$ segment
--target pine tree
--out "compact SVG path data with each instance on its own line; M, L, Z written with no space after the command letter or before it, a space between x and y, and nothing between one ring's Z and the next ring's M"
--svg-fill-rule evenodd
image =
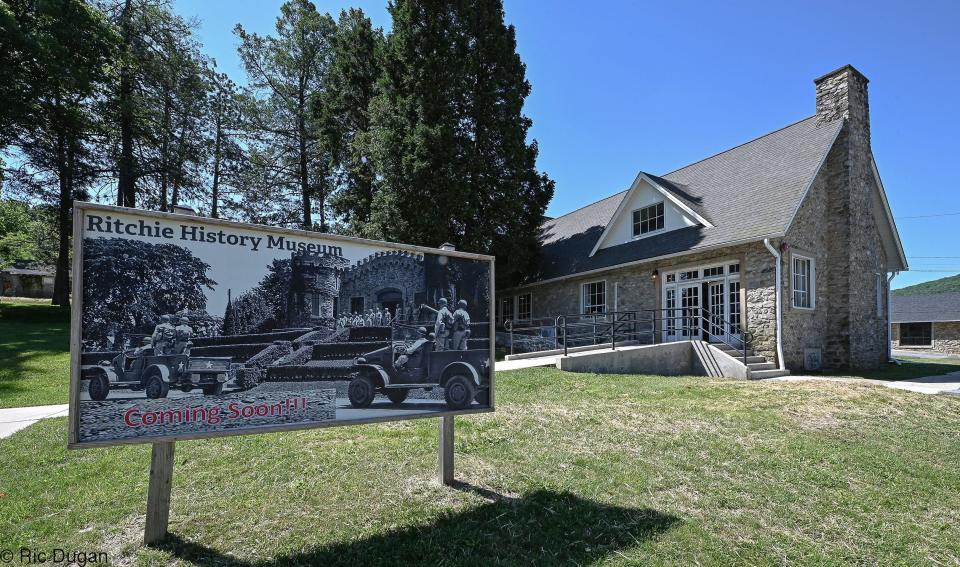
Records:
M66 307L69 303L69 266L73 200L86 195L86 190L96 174L96 149L92 143L96 131L101 125L93 108L98 93L104 89L109 63L115 53L117 37L101 13L79 0L43 0L21 4L14 12L19 20L19 30L27 36L31 51L27 106L32 117L13 142L22 160L12 184L30 200L54 203L57 209L59 239L53 297L53 304Z
M240 126L240 104L236 85L224 74L216 72L216 68L210 67L207 71L211 89L207 111L207 132L210 179L210 217L219 218L224 204L228 210L232 205L228 189L236 187L239 172L243 166L243 151L238 142L238 130Z
M315 117L318 113L311 105L322 98L331 58L331 40L336 24L328 14L320 14L309 0L290 0L282 5L274 36L263 36L245 31L241 25L236 26L235 32L241 41L239 52L248 76L247 98L249 102L245 117L250 138L248 142L254 147L252 165L260 169L258 185L275 188L274 197L281 199L297 195L284 209L299 209L301 226L306 230L314 229L313 211L315 207L320 215L319 230L327 230L326 197L331 191L331 157L319 124Z

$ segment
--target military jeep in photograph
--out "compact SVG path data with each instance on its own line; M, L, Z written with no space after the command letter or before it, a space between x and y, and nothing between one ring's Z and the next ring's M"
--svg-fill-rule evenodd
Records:
M225 384L229 378L231 357L192 357L186 354L154 354L151 348L139 353L129 351L118 354L112 361L103 361L85 372L89 377L89 395L94 400L105 400L111 389L123 389L135 391L144 391L149 399L165 398L171 388L178 388L185 392L189 392L195 388L201 389L204 395L214 395L222 393Z
M401 404L407 397L410 390L421 388L429 391L436 387L444 388L446 405L451 409L463 409L470 406L475 400L483 405L489 403L489 351L484 349L478 350L456 350L434 351L434 341L428 339L414 352L408 353L401 343L394 343L356 358L354 362L355 374L348 386L348 395L351 405L356 408L369 408L377 393L383 393L393 404Z

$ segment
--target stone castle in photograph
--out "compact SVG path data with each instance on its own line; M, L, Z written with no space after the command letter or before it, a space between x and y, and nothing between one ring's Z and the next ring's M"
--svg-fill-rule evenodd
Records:
M378 252L352 263L338 255L328 254L293 253L290 262L290 275L286 301L287 309L285 327L312 327L325 324L342 314L362 314L371 309L388 309L392 316L407 320L418 319L421 305L436 306L440 298L446 298L452 305L461 299L467 300L472 314L480 321L488 321L489 277L485 263L433 254L426 255L406 250L388 250Z
M517 286L498 291L498 320L533 321L563 314L590 314L617 311L645 311L655 314L651 342L750 336L753 353L786 368L873 368L888 360L890 340L889 279L908 265L871 150L867 78L849 65L817 78L814 115L715 155L662 175L640 172L629 188L543 224L540 265ZM716 325L710 330L683 325L683 316L702 314Z

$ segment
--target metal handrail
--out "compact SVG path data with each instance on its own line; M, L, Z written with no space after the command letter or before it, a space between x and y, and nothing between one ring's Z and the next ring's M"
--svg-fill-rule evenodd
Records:
M593 344L609 340L612 349L616 349L617 341L637 339L644 335L649 335L653 343L659 342L656 337L667 330L666 322L680 323L669 327L694 341L695 336L725 344L741 356L746 366L754 334L737 322L732 322L725 317L717 317L702 306L672 309L613 311L585 314L562 314L555 317L551 324L519 326L511 319L504 321L503 327L510 335L510 354L514 353L514 333L540 331L551 326L554 330L554 347L562 343L564 356L568 355L570 344L589 339ZM648 326L643 330L637 329L641 325ZM740 339L730 339L738 334ZM584 327L590 330L579 332Z

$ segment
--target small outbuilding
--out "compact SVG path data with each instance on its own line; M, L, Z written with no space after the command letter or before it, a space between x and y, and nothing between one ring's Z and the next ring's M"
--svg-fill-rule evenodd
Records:
M960 355L960 293L940 293L936 294L901 296L894 295L892 305L892 335L893 347L899 349L924 349Z
M0 292L2 296L9 297L52 298L54 286L54 270L43 267L12 266L0 270Z

